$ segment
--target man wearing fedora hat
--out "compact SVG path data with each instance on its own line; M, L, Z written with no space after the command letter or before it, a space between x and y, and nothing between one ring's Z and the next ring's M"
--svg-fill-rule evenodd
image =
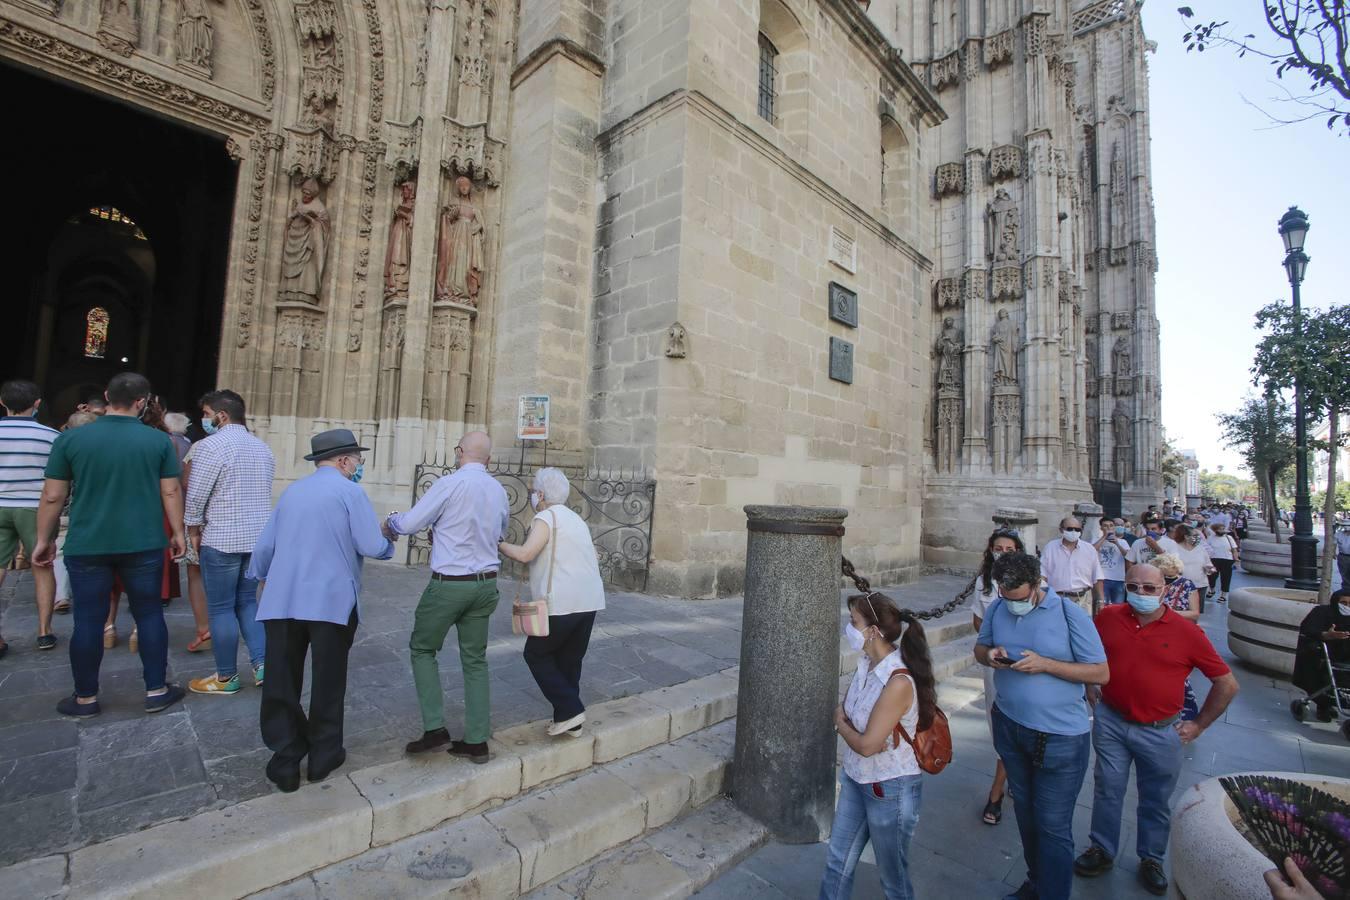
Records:
M257 614L266 631L266 676L260 710L260 726L265 743L274 754L267 767L267 777L286 793L298 789L300 761L308 754L308 780L320 781L346 761L343 745L344 707L348 658L358 624L362 560L366 557L389 559L395 544L384 536L373 508L364 491L357 486L363 471L362 448L349 429L335 429L313 436L307 460L315 462L316 472L285 489L254 548L248 575L265 583ZM313 651L311 700L308 717L301 704L306 654Z

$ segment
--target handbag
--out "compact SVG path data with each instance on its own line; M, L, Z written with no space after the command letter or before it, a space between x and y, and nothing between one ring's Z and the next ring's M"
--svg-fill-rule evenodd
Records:
M512 630L514 634L532 637L548 637L550 632L548 599L551 595L554 568L558 538L556 523L556 515L551 522L549 572L544 599L537 600L527 603L521 603L519 599L519 585L517 589L517 595L512 605Z

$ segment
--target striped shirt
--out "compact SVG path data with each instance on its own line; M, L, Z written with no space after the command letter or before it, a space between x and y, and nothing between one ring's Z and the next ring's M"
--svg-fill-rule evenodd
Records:
M57 431L39 423L32 417L0 417L0 507L12 508L17 507L35 508L39 505L44 479L44 471L52 445L59 435Z
M254 436L243 426L229 423L217 433L194 445L185 506L185 525L202 527L202 545L224 553L251 553L271 513L275 460L267 444Z

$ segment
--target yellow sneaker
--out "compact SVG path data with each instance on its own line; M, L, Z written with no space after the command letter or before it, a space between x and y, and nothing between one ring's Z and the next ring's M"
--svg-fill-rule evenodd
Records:
M231 695L237 693L240 689L240 682L237 674L227 680L221 681L214 672L212 675L189 681L189 688L192 692L204 694L212 694Z

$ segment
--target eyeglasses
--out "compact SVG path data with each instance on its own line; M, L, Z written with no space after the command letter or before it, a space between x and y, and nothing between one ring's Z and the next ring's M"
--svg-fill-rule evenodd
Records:
M1145 596L1154 596L1161 595L1166 587L1148 583L1126 582L1125 586L1127 591L1133 593Z

